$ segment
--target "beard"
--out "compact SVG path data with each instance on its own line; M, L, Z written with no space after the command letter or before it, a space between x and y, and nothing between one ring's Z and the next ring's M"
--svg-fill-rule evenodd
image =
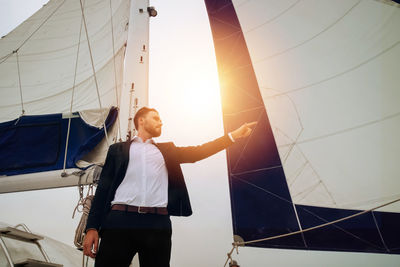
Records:
M151 127L147 125L145 125L144 129L150 134L151 134L152 137L159 137L161 134L161 127Z

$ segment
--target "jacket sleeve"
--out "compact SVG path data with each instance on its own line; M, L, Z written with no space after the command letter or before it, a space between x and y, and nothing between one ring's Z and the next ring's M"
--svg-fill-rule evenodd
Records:
M108 194L114 177L115 169L115 159L113 151L114 149L114 145L111 145L108 150L104 166L103 167L95 194L88 217L87 223L86 227L85 232L89 229L95 229L99 230L104 213L106 209L107 201Z
M180 147L176 147L177 151L177 156L179 163L192 163L206 158L228 147L233 143L227 134L226 135L207 143L197 146Z

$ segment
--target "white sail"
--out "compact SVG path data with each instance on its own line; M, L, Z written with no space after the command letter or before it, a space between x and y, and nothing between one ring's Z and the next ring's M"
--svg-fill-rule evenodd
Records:
M61 171L59 166L48 171L40 169L11 173L4 172L4 168L0 168L7 177L2 177L0 181L2 185L0 192L8 192L68 186L92 182L94 173L98 173L94 165L103 165L108 145L119 140L124 140L133 130L132 116L135 110L131 107L139 107L147 105L148 77L148 36L149 24L148 1L135 1L132 5L130 0L107 1L85 0L79 1L51 0L28 19L0 40L0 123L17 119L15 124L19 123L20 116L63 113L63 119L67 121L73 118L78 118L87 124L104 130L105 123L112 107L118 111L118 118L108 130L108 140L104 139L90 152L85 154L72 165L65 164L72 148L67 148L73 141L69 140L76 130L68 124L68 132L64 123L60 150L64 157L64 166ZM3 148L10 150L8 145L3 141ZM78 168L90 168L82 173ZM60 174L67 175L67 180Z
M400 185L400 169L397 160L400 149L400 97L398 67L400 60L400 6L392 1L355 0L321 1L239 1L233 1L247 43L257 79L278 147L293 201L299 204L337 208L368 209L398 198ZM400 212L400 202L380 209L386 211Z
M77 111L102 107L117 106L122 83L124 48L127 38L130 0L112 1L112 7L109 1L95 1L89 0L83 1L88 36L87 40L81 8L80 1L53 0L47 4L23 23L0 40L0 79L1 83L0 100L0 121L4 121L14 119L21 115L23 109L25 115L29 115L70 112L72 101L72 111ZM93 57L94 68L96 73L97 87L91 63L91 53Z

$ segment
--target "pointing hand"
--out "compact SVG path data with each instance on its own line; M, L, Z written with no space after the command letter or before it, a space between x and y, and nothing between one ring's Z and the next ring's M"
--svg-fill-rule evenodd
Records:
M255 120L254 122L246 123L241 126L235 130L231 132L231 134L234 140L238 140L237 139L246 137L250 135L253 129L257 123Z

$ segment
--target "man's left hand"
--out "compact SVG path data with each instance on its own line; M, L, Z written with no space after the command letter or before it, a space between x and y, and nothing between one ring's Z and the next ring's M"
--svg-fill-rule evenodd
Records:
M246 137L250 135L252 131L252 128L257 124L256 120L255 122L246 123L242 125L242 126L235 130L231 132L231 135L234 140L238 140L237 139Z

